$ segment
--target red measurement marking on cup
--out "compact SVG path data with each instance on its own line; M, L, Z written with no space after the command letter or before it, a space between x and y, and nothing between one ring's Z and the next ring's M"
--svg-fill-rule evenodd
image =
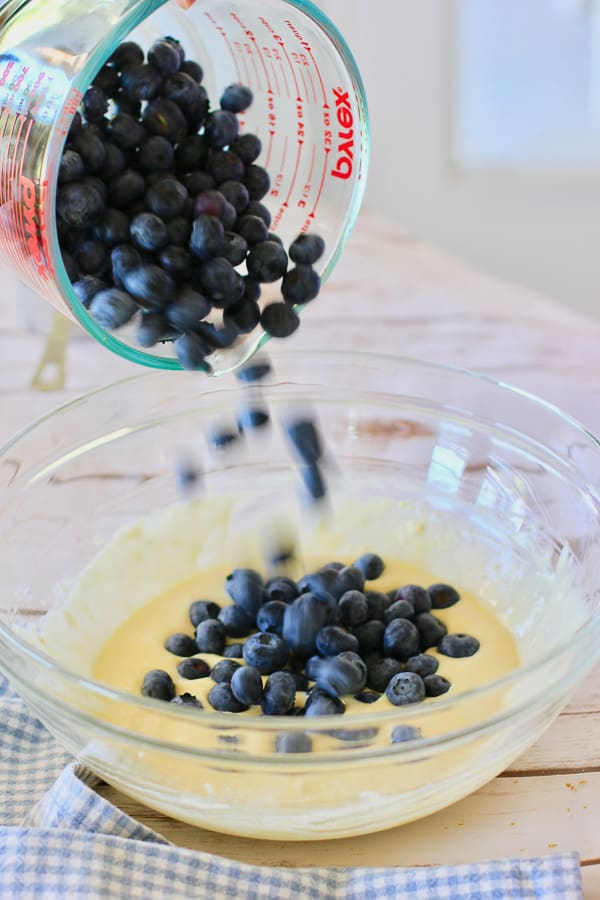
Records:
M269 62L271 71L273 78L273 84L275 87L275 94L280 96L280 89L272 54L270 47L263 45L263 54L265 59Z
M292 50L291 56L294 63L298 69L304 90L304 93L307 104L309 101L309 93L306 82L304 74L302 61L299 54Z
M297 202L297 206L300 210L306 208L312 187L312 178L316 157L316 145L313 145L312 150L310 167L304 184L301 190L299 198ZM304 229L308 231L308 226Z
M253 31L242 21L237 13L231 12L230 16L239 26L243 30L246 37L254 50L254 54L258 57L263 69L268 92L272 90L270 79L266 63L260 46ZM260 89L260 80L258 77L258 70L257 72L257 82ZM253 62L256 64L253 57Z
M205 11L204 15L223 39L228 49L236 71L237 81L241 83L241 74L240 67L227 33L223 27L218 23L210 13Z
M244 49L242 45L242 42L238 40L234 40L233 45L234 49L237 54L241 59L245 75L242 80L244 84L249 86L251 83L251 78Z
M280 71L285 88L287 97L290 97L290 92L286 76L281 53L280 46L270 47L273 59L279 63ZM275 42L276 38L276 33L270 22L263 17L259 17L258 21L266 29ZM281 41L278 37L277 41ZM275 71L274 66L272 71Z

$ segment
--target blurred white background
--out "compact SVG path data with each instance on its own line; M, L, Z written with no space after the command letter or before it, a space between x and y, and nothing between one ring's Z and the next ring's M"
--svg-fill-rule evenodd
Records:
M318 0L348 40L364 77L371 114L372 158L366 205L400 224L411 233L455 253L490 272L537 289L577 309L600 317L600 0Z

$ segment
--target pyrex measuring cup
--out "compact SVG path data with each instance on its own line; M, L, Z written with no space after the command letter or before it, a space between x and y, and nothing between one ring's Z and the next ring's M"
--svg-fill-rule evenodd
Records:
M109 334L93 320L75 295L63 265L55 225L56 172L71 121L84 92L103 63L123 39L134 39L147 49L156 38L169 34L181 40L188 57L199 61L205 72L204 83L214 104L225 86L236 81L250 86L256 99L241 119L241 130L256 133L264 146L258 162L271 173L271 188L264 201L273 215L272 228L287 246L299 233L313 230L326 240L326 252L318 264L323 280L331 272L350 232L363 195L368 158L368 122L362 81L350 52L335 26L309 0L197 0L189 9L161 0L8 0L0 6L0 252L21 278L113 352L140 364L160 368L181 368L168 344L145 351L136 346L132 328ZM226 350L215 352L208 360L214 373L226 372L247 358L267 337L259 327ZM266 284L263 296L265 303L278 296Z

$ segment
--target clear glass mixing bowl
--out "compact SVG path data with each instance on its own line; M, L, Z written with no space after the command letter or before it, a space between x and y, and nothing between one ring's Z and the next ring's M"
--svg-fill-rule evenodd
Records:
M172 706L114 690L67 666L60 636L42 652L35 635L68 599L70 585L123 526L178 502L172 464L183 451L203 457L205 494L212 498L240 490L250 494L250 507L296 507L298 476L278 427L230 455L211 455L201 436L214 421L233 416L245 391L230 375L214 381L188 374L150 373L90 394L43 418L11 441L0 453L0 668L60 742L111 784L148 805L190 823L223 832L293 840L337 837L382 829L426 815L461 798L497 774L540 736L600 654L600 449L597 441L575 422L542 401L494 381L467 372L396 358L323 352L276 355L273 380L261 389L275 421L293 405L310 406L319 417L327 446L331 515L335 524L337 498L344 492L397 505L399 517L407 503L421 510L424 522L437 522L425 563L441 578L483 594L512 629L521 649L521 665L503 678L437 701L378 713L367 705L360 719L347 715L310 720L310 732L320 738L313 753L285 754L273 752L277 734L307 729L307 719L288 717L249 718ZM389 741L392 727L419 723L422 736L397 745ZM94 652L89 622L81 641Z

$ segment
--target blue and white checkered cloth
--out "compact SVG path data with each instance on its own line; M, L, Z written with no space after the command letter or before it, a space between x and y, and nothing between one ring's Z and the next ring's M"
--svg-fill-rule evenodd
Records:
M72 761L0 677L0 898L23 900L53 898L72 900L190 900L194 898L262 900L441 900L507 900L514 897L529 900L580 900L583 896L577 853L569 853L529 859L509 859L461 865L411 868L326 868L282 869L253 866L199 852L178 848L114 807L91 790L96 776Z

